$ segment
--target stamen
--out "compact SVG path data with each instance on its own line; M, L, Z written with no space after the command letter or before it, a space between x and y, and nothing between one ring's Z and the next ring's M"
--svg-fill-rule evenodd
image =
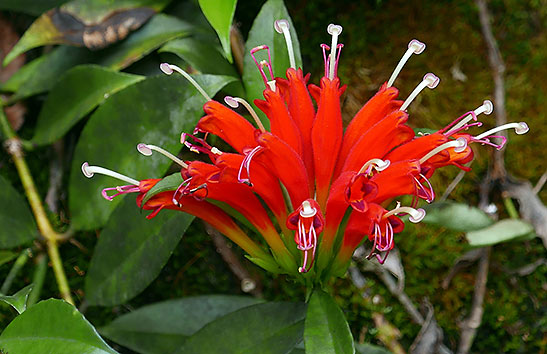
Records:
M501 131L509 129L514 128L516 134L521 135L526 133L530 130L529 129L528 125L524 122L518 122L520 123L512 122L514 123L510 123L502 125L487 131L473 138L476 140L480 140L491 135L492 134Z
M409 42L407 50L397 65L387 83L387 87L392 86L398 75L404 66L411 56L413 54L421 54L425 50L426 46L425 44L415 39L414 39Z
M489 100L485 100L482 105L473 111L468 112L461 116L455 120L450 124L443 129L443 131L447 131L443 135L449 136L463 129L466 129L472 126L480 126L483 124L479 122L476 123L468 124L467 123L472 120L477 121L477 116L483 113L487 115L491 114L493 111L493 103ZM457 124L454 126L452 125Z
M81 167L82 172L87 178L91 178L96 173L112 177L129 183L133 185L137 186L141 183L134 179L121 174L102 167L96 166L89 166L88 162L84 162Z
M414 177L416 189L416 195L421 198L425 200L426 200L427 203L431 203L434 199L435 198L435 194L432 186L430 182L423 174L419 174L420 177L426 182L427 186L427 188L422 184L418 178ZM411 205L415 206L414 201Z
M327 32L332 36L331 49L329 61L329 72L328 79L333 80L335 76L335 68L337 63L337 59L336 52L338 48L337 44L338 40L338 36L342 33L342 26L333 24L329 24L327 28Z
M460 152L464 151L467 147L467 141L465 138L461 137L457 139L447 142L437 147L431 151L419 160L419 163L422 164L430 158L440 152L446 149L451 148L453 147L455 152L459 153Z
M330 51L330 47L326 44L321 44L320 46L322 49L324 60L324 76L328 76L328 72L329 60L327 57L326 50Z
M250 180L250 164L254 156L263 150L263 147L259 145L260 146L257 146L249 152L247 153L240 166L238 173L238 182L246 184L252 187L252 184ZM243 168L245 168L247 173L247 178L242 178L241 176Z
M216 153L221 151L217 149L215 150L217 151L213 152L213 147L210 146L205 140L189 134L182 132L180 142L190 150L190 151L198 154L201 153L210 154L208 153L218 154ZM199 146L188 141L187 142L187 138L190 138L196 142L202 145L203 146Z
M188 165L178 158L172 154L162 148L158 147L158 146L141 143L140 142L137 146L137 150L142 154L146 156L150 156L152 155L152 151L156 151L172 160L174 162L184 168L188 168Z
M359 174L370 173L372 168L376 169L378 172L382 171L386 169L390 166L390 160L383 160L376 158L375 158L366 162L361 168L358 173Z
M208 95L198 83L185 71L179 67L178 66L166 63L161 63L160 66L161 71L168 75L170 75L175 71L177 72L187 79L200 93L207 101L211 101L211 99Z
M281 19L274 22L274 27L277 32L284 35L288 52L289 59L291 68L296 69L296 65L293 46L291 37L289 29L290 28L288 20L284 19Z
M127 185L125 186L120 186L108 188L103 189L101 194L106 200L111 201L116 197L123 194L138 192L140 191L138 186L132 185ZM111 196L109 196L106 192L114 190L119 192L115 194Z
M225 96L224 100L228 106L229 105L232 108L236 108L240 105L238 104L240 103L246 108L251 115L255 121L255 122L262 133L266 132L266 131L260 119L254 110L249 103L245 100L241 98L237 97Z
M431 89L433 89L439 84L440 80L437 76L432 73L427 73L424 77L422 81L414 90L404 102L400 109L401 111L405 111L410 104L425 87L427 87Z
M421 221L425 217L426 213L424 209L420 208L419 209L415 209L410 207L401 207L399 202L397 202L397 206L392 210L383 215L383 218L386 218L392 215L396 214L405 213L410 215L409 217L409 221L413 223L417 223Z
M269 47L265 45L261 45L251 49L250 54L259 70L266 85L272 86L269 82L274 80L273 71L271 63L271 56ZM255 53L259 51L264 49L267 50L268 60L268 61L263 60L259 63L254 54ZM270 74L271 80L268 80L268 79L264 70L264 66L268 68ZM276 90L275 89L275 85L274 88L272 91Z
M187 194L186 191L187 187L189 183L192 179L192 177L190 177L182 182L177 188L173 194L172 201L175 206L180 206L180 200L183 196ZM176 198L176 196L180 191L180 195L181 194L179 198Z

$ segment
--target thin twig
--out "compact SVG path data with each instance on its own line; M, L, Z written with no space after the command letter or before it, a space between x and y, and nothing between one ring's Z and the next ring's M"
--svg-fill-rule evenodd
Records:
M218 252L229 267L233 274L240 280L242 291L253 294L255 296L260 297L262 296L261 285L257 280L253 278L242 264L229 246L225 238L215 229L210 225L204 222L206 231L212 239Z
M538 181L536 185L533 189L534 194L538 194L540 192L547 181L547 169L543 174Z
M64 150L64 144L61 139L53 144L52 158L50 161L50 166L49 173L50 171L49 185L47 193L45 198L45 202L48 206L51 212L56 213L58 212L59 196L59 192L61 188L63 176L63 160L62 158Z
M481 25L481 30L488 49L488 57L491 68L494 81L494 102L496 122L498 126L505 124L507 121L505 105L505 95L504 78L505 66L498 45L492 32L491 23L491 17L486 4L486 0L475 0L479 10L479 18ZM494 179L504 178L506 174L504 162L504 149L494 151L493 175ZM506 132L500 132L499 134L507 137Z
M457 353L460 354L468 354L471 347L477 330L481 323L484 310L483 305L488 275L489 261L491 247L483 247L483 253L479 262L479 267L475 283L472 305L469 317L460 324L461 334L459 345Z
M448 185L445 191L439 200L441 202L446 200L451 193L456 187L463 178L465 175L466 171L462 170L461 170L451 183Z

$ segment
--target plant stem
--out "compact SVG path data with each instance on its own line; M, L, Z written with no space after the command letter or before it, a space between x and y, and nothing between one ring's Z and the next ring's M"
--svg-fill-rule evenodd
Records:
M43 285L47 269L47 262L48 258L45 254L41 252L36 258L36 262L34 274L32 282L34 286L28 297L27 302L27 307L29 307L36 303L40 299L40 295Z
M18 172L21 181L41 235L45 238L48 251L53 267L59 290L63 299L69 303L74 304L70 291L59 253L57 243L60 236L53 228L46 214L39 196L29 169L23 156L22 145L20 139L18 138L8 122L3 110L3 102L0 100L0 127L5 138L5 148L11 156Z
M12 267L0 289L0 293L6 295L9 291L12 283L14 279L22 268L26 263L29 257L30 253L30 249L23 250L14 263Z

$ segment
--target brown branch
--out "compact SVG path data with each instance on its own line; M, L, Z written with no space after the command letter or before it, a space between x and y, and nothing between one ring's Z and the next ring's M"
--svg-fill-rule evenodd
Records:
M486 0L475 0L479 11L479 17L481 25L481 30L488 49L488 57L494 82L494 105L495 109L496 125L504 125L507 121L505 103L505 93L504 80L505 66L496 41L493 35L491 25L491 17L486 4ZM494 151L494 159L492 171L494 179L502 179L506 176L506 172L504 164L504 149ZM499 134L507 137L506 132L500 132Z
M257 297L262 297L262 287L259 281L251 276L247 270L240 261L237 255L233 252L225 238L215 229L207 223L204 223L206 232L212 239L218 252L226 263L232 272L241 282L241 289L243 292L250 293Z
M483 305L488 275L489 262L491 247L486 247L482 249L483 253L479 262L479 267L476 278L472 305L469 317L460 324L461 332L460 342L457 353L460 354L468 354L471 347L477 330L481 323L484 310Z

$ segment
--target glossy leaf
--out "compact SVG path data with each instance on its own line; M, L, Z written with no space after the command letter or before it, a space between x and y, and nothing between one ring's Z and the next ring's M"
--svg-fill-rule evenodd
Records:
M188 63L196 70L202 73L210 74L227 75L237 77L237 73L234 67L228 63L228 62L215 47L215 43L208 42L199 37L189 37L185 38L180 38L167 42L158 52L170 52L176 55Z
M118 353L111 348L101 339L92 325L71 305L61 300L51 299L36 304L17 317L9 324L0 337L0 349L6 353L44 353L67 354L83 353L104 354L114 354Z
M222 1L214 0L199 0L199 4L206 18L217 33L223 48L226 57L231 64L232 60L230 40L230 29L235 11L237 2L237 0L226 0Z
M304 337L306 353L311 354L320 353L324 354L333 353L340 354L355 353L353 338L346 320L342 311L330 295L320 290L315 290L310 299L307 312L305 326Z
M92 165L98 165L115 170L126 175L139 179L161 176L166 172L171 163L169 159L156 155L145 157L138 153L135 148L137 144L143 142L161 146L167 150L176 153L181 147L179 139L181 131L192 132L198 119L203 115L202 106L206 101L187 81L179 76L161 76L148 78L119 92L108 100L94 112L81 134L74 155L69 184L69 202L72 218L72 225L77 229L92 229L102 227L121 198L117 198L110 202L103 199L100 192L104 188L119 185L120 181L107 177L97 175L90 180L84 177L81 171L81 164L86 160ZM195 78L211 97L225 85L235 79L228 77L203 75Z
M164 210L153 219L147 220L136 205L134 195L124 199L122 203L118 206L102 232L94 252L85 281L86 298L90 305L112 306L123 303L137 295L149 285L157 276L170 257L173 250L192 221L194 217L188 214L170 210Z
M49 44L68 44L100 48L112 43L112 41L123 39L131 31L139 27L156 11L161 10L170 0L123 0L114 2L106 0L74 0L62 5L59 9L53 10L43 14L33 23L14 47L5 57L4 66L20 54L37 47ZM128 13L124 17L124 12ZM103 44L97 46L99 42Z
M151 198L155 195L162 192L169 191L173 191L177 189L183 181L182 175L181 175L180 171L165 177L157 183L147 192L142 201L143 205Z
M391 354L391 352L386 349L382 347L366 343L361 344L357 343L355 345L357 354Z
M270 48L273 68L275 77L286 77L286 71L290 65L286 43L283 35L276 32L274 28L274 21L281 19L287 19L290 24L290 31L292 39L296 64L297 67L302 67L302 63L299 44L297 35L291 20L282 0L268 0L263 6L258 15L255 19L249 34L245 47L244 67L243 74L243 80L247 94L248 101L252 103L256 99L263 99L262 93L265 88L265 84L252 58L249 53L251 49L257 46L266 44ZM260 110L255 109L260 116L263 123L268 129L269 121ZM258 61L267 58L264 50L256 53Z
M28 297L33 288L33 284L30 284L17 292L13 295L9 296L5 295L0 295L0 301L7 303L13 307L19 314L23 313L26 310Z
M36 128L36 133L31 142L37 144L47 144L53 142L61 137L82 118L98 105L105 101L109 96L128 86L144 79L142 76L121 73L94 65L84 65L71 68L59 81L48 96L39 115Z
M245 307L258 303L262 301L251 297L220 295L210 295L206 296L191 297L166 301L146 306L119 317L108 325L100 329L100 334L139 353L148 354L158 354L171 353L185 343L187 337L192 335L208 323L220 317Z
M303 327L306 308L305 304L299 303L278 303L270 302L246 307L218 319L206 325L196 333L187 339L186 343L174 353L205 353L209 354L252 353L272 354L277 353L287 353L302 340Z
M479 209L466 204L446 201L423 206L427 213L423 221L429 223L441 226L450 229L460 231L469 231L481 229L493 224L493 220L485 213Z
M36 224L26 201L11 185L7 180L0 176L0 207L0 240L0 248L10 248L24 244L30 241L36 237L38 233Z
M468 232L466 235L467 240L471 246L480 247L486 246L509 241L514 241L524 239L531 239L535 237L534 228L528 223L519 219L504 219L488 227L479 230Z
M184 21L174 17L162 14L159 14L154 17L140 29L132 34L124 41L102 51L104 58L96 63L118 70L128 66L168 41L179 37L191 34L194 29L192 25Z

